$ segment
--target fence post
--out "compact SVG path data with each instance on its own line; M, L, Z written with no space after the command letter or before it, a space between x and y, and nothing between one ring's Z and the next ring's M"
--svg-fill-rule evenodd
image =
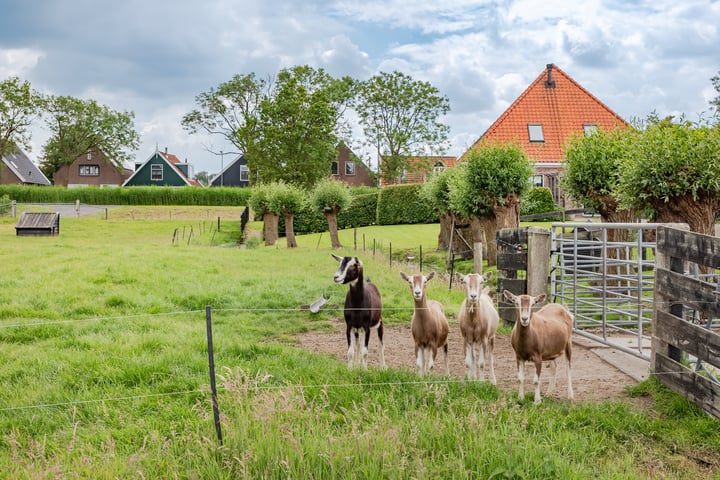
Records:
M212 404L215 427L218 440L221 446L223 442L217 397L217 391L215 379L214 354L213 347L211 312L211 308L208 304L205 309L206 313L206 324L208 348L209 370L211 390Z
M16 218L17 210L17 202L16 200L12 200L12 218Z
M527 294L534 296L548 293L548 282L550 255L550 230L540 227L529 227L527 233L527 245L528 251L526 276L527 284Z
M473 242L473 264L474 262L473 271L474 273L483 274L483 242Z

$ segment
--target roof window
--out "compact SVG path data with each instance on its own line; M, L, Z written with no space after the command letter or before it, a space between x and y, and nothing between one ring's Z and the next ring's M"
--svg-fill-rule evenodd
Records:
M542 124L536 123L528 123L529 142L544 142L544 137Z

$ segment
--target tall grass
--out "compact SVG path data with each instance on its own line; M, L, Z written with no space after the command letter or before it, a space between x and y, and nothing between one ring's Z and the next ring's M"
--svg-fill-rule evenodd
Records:
M333 358L297 349L294 335L313 329L327 329L330 319L339 317L346 288L331 282L337 263L331 259L327 235L298 237L299 249L287 249L281 241L274 247L239 248L230 238L237 235L228 221L211 243L208 230L198 241L172 243L173 231L208 219L206 210L198 208L194 218L191 211L167 216L110 214L110 218L63 218L59 237L15 237L14 219L0 219L0 478L450 478L713 478L720 470L720 430L718 422L651 381L636 389L646 408L623 402L569 405L547 398L541 407L485 384L474 384L437 377L422 382L412 371L350 370ZM342 231L344 253L361 255L371 279L381 286L388 324L406 324L411 301L396 271L418 266L390 262L386 252L351 248L354 231ZM402 249L434 241L437 225L363 230L378 241ZM205 305L211 305L223 443L216 441L210 400L205 315ZM433 296L456 312L463 293L440 282L430 286ZM315 316L299 308L325 294L331 301Z

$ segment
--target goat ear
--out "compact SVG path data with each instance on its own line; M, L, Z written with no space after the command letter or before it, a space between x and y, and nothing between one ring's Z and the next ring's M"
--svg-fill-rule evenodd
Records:
M546 294L540 294L534 298L536 304L539 303L543 302L546 298Z
M431 271L428 275L427 274L426 281L428 281L433 278L434 278L435 274L435 271Z
M456 279L461 282L465 282L465 280L466 276L459 272L456 272L455 275Z
M503 293L504 298L510 302L512 302L514 303L515 298L516 298L514 294L507 290L504 290Z
M492 271L488 271L483 277L483 278L485 282L489 281L493 274L493 272Z
M400 271L399 273L401 278L406 281L408 281L408 277L404 272Z

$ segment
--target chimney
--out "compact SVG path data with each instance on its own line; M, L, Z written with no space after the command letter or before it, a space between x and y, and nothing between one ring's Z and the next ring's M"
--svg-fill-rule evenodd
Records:
M547 69L547 78L545 84L546 87L551 88L555 88L556 84L552 77L552 73L553 65L554 64L550 63L546 65Z

